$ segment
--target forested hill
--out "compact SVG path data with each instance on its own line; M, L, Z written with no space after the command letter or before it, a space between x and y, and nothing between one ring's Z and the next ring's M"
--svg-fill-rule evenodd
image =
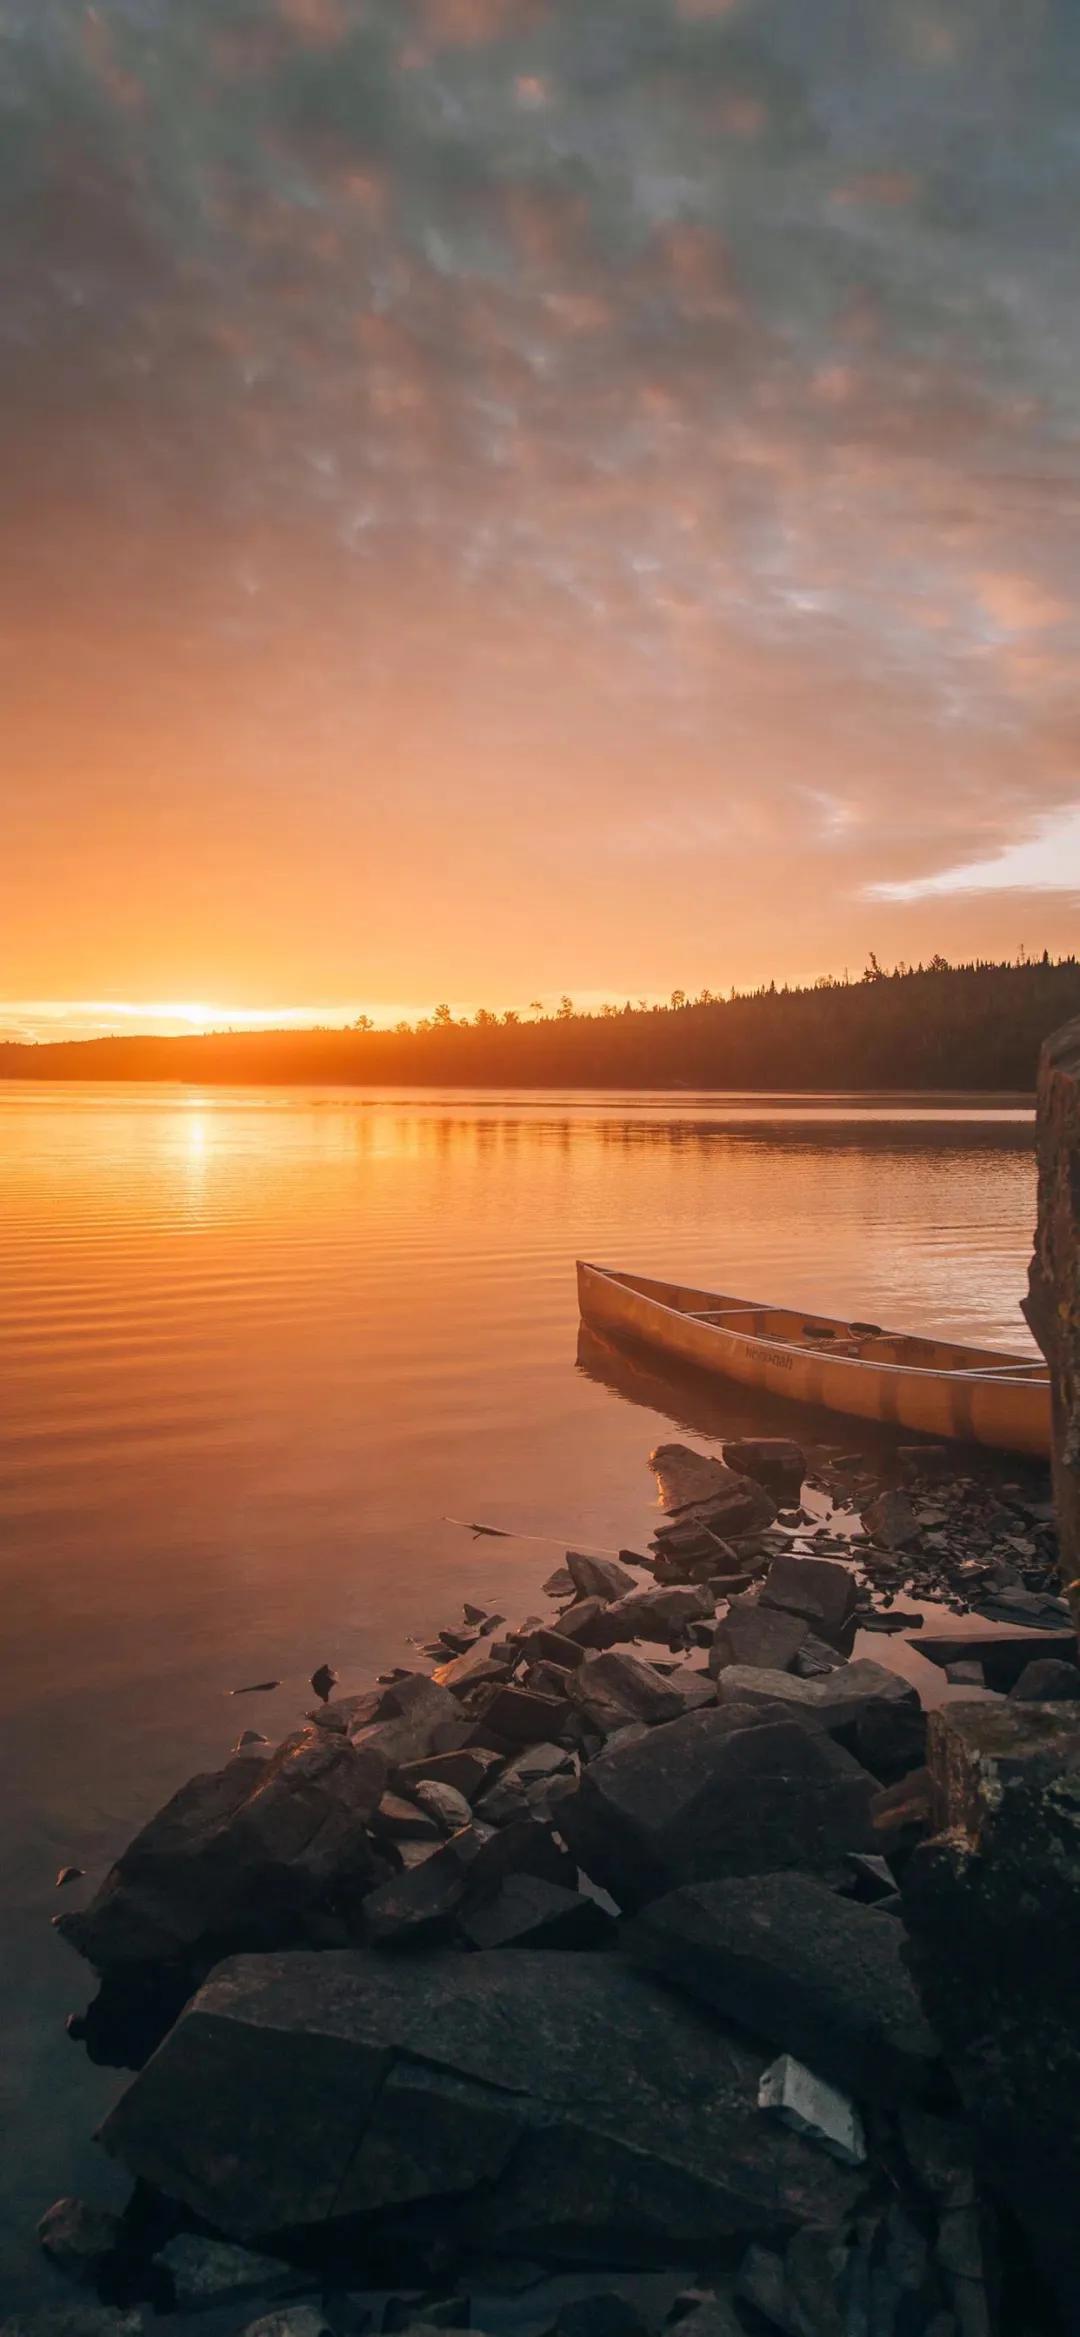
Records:
M556 1013L531 1019L482 1010L468 1022L454 1020L445 1007L413 1027L216 1034L178 1038L124 1037L56 1044L0 1044L0 1077L234 1083L272 1082L416 1085L751 1089L912 1089L1031 1090L1041 1042L1053 1029L1080 1014L1080 961L935 965L882 974L873 963L863 979L692 1000L677 991L668 1005L577 1013L567 998Z

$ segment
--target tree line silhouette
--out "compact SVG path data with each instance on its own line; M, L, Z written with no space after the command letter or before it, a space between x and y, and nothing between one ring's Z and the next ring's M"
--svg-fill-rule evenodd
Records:
M1080 960L1029 958L1011 962L930 963L884 969L872 953L859 979L824 977L808 987L770 985L725 996L675 990L664 1006L641 1001L580 1012L568 995L548 1012L535 1000L527 1011L481 1009L460 1019L443 1003L417 1022L381 1030L365 1015L345 1029L226 1031L172 1038L123 1036L76 1042L0 1045L0 1077L406 1085L827 1090L878 1088L1030 1091L1034 1084L1040 1044L1051 1031L1080 1013Z

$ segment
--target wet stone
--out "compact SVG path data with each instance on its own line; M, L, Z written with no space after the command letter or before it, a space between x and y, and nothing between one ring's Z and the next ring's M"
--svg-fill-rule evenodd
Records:
M781 1671L788 1671L809 1636L810 1626L804 1618L763 1606L756 1600L737 1599L732 1602L725 1617L718 1624L709 1655L709 1672L715 1676L732 1664Z
M94 2286L104 2264L116 2253L123 2240L124 2227L119 2217L107 2210L77 2198L66 2197L54 2202L37 2225L37 2237L44 2252L68 2277Z
M815 1634L833 1644L849 1629L856 1607L856 1584L850 1570L839 1561L784 1554L774 1558L761 1593L762 1604L801 1616L810 1624Z
M295 2294L309 2284L302 2274L277 2259L229 2242L186 2232L174 2236L155 2256L155 2265L167 2275L176 2311L205 2309L255 2296L268 2302Z
M616 1560L568 1550L566 1554L566 1568L580 1599L595 1597L605 1602L612 1602L640 1588L639 1579Z
M461 1919L460 1930L472 1946L481 1949L517 1947L574 1949L600 1946L613 1937L614 1928L610 1917L595 1899L529 1874L508 1875L493 1898L486 1900Z
M1050 1701L1073 1702L1080 1701L1080 1666L1051 1658L1029 1662L1010 1692L1010 1701Z

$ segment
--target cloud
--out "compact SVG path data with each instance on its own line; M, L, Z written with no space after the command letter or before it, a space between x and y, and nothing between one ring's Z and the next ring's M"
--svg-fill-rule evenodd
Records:
M386 794L450 845L497 804L507 851L525 843L539 791L563 858L581 836L617 868L680 837L680 862L726 851L748 882L786 837L841 903L883 886L901 903L1015 845L1076 798L1080 322L1065 228L1080 200L1080 21L1064 0L883 0L858 22L839 0L589 0L96 0L8 0L2 42L0 324L10 527L0 609L0 659L18 752L20 882L47 864L50 833L88 819L88 790L122 800L142 852L158 819L174 857L153 878L200 898L193 840L227 795L238 832L295 795L327 832L387 821ZM69 736L47 702L58 663L79 709Z

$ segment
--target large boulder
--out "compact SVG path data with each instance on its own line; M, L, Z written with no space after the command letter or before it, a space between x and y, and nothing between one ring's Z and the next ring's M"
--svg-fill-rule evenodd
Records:
M1080 1713L1074 1703L954 1702L930 1715L928 1753L937 1833L911 1857L904 1876L904 1909L916 1977L982 2149L987 2181L1006 2193L1027 2227L1036 2253L1062 2301L1064 2325L1071 2327L1080 2286L1080 2230L1075 2205L1080 2189L1080 2006L1076 1985L1077 1942L1080 1938Z
M650 1465L656 1477L661 1506L679 1523L703 1525L719 1537L748 1535L773 1524L778 1510L771 1496L755 1478L741 1474L713 1456L700 1454L687 1446L675 1443L658 1446L650 1457Z
M340 1890L361 1894L378 1876L368 1832L389 1775L389 1761L375 1743L355 1744L340 1733L308 1729L287 1738L270 1758L258 1751L232 1758L223 1769L193 1777L133 1839L87 1908L57 1918L59 1933L103 1975L138 1966L188 1965L243 1947L269 1946L294 1937L298 1920Z
M698 1712L607 1750L588 1765L577 1788L559 1804L558 1826L582 1868L625 1909L632 1909L682 1884L790 1868L830 1873L839 1869L847 1852L874 1848L870 1812L876 1782L828 1736L769 1708L734 1703Z
M457 2241L545 2257L598 2255L603 2262L663 2262L708 2254L733 2233L768 2234L842 2219L856 2198L856 2179L805 2142L760 2116L756 2103L764 2056L615 1957L521 1949L390 1962L360 1950L236 1959L217 1970L105 2122L101 2139L123 2165L232 2237L248 2241L359 2215L378 2220L413 2205L429 2219L442 2205Z
M786 1873L744 1877L684 1888L650 1904L624 1928L624 1941L634 1959L679 1985L698 2000L771 2045L808 2063L820 2076L857 2095L886 2102L923 2092L937 2064L938 2049L903 1961L903 1930L892 1915L841 1897L811 1875Z
M1038 1227L1024 1312L1051 1369L1054 1485L1060 1538L1062 1570L1076 1621L1080 1627L1080 1023L1078 1019L1057 1032L1043 1047L1038 1080Z

